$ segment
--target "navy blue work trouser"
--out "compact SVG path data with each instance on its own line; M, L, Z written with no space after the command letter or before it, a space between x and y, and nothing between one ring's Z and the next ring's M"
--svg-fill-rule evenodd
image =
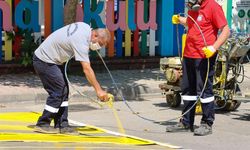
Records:
M214 105L213 84L214 67L216 56L216 55L209 59L209 70L208 77L206 85L205 85L204 84L206 80L207 74L207 69L208 63L207 59L188 58L184 57L182 66L183 70L183 77L181 82L182 98L182 99L184 103L184 107L182 112L183 116L182 121L185 125L192 126L193 126L194 122L195 112L196 105L195 107L194 105L197 99L200 98L203 114L201 121L201 123L206 123L211 126L212 126L214 119ZM204 86L206 87L204 91L201 96L202 91ZM192 105L193 106L193 108L191 110Z
M42 116L39 117L37 124L39 126L49 126L52 120L54 120L54 126L57 128L65 127L68 126L68 101L69 89L67 81L65 77L64 70L64 66L62 65L58 65L44 62L38 58L37 58L34 53L33 60L33 65L36 72L40 78L42 82L44 89L48 92L48 96L44 110Z

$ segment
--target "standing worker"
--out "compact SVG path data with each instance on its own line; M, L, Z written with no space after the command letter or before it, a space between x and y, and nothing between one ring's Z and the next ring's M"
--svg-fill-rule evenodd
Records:
M56 133L75 134L78 132L74 130L76 129L70 127L68 121L68 101L69 87L64 72L64 65L67 60L74 56L76 61L80 62L84 73L86 77L89 82L94 88L98 98L102 101L107 101L108 97L107 93L102 89L96 78L93 70L91 67L88 52L89 54L89 49L93 50L97 50L104 46L108 44L110 40L110 32L106 29L99 29L91 30L90 26L82 22L76 22L63 27L57 30L48 36L44 42L38 47L34 53L33 60L33 65L35 70L39 76L43 84L44 89L48 92L49 96L48 96L44 110L42 116L40 116L35 127L35 132L48 133ZM54 120L54 127L50 126L51 120Z
M172 125L167 126L166 131L169 132L186 131L190 131L194 132L194 135L204 136L205 135L212 134L212 127L215 117L214 106L213 83L214 67L216 55L219 48L227 39L230 35L230 31L223 11L221 6L214 0L188 0L187 6L189 7L188 14L191 17L182 17L178 15L173 15L172 20L172 24L181 24L188 27L186 43L184 54L182 67L183 71L183 76L181 85L182 95L182 99L184 103L184 107L182 111L183 116L178 124ZM197 100L200 95L200 99L203 112L200 127L194 130L195 105L193 106ZM217 37L219 29L221 31L220 35ZM201 32L204 36L206 43L204 41ZM207 73L207 69L209 71L208 78L207 77ZM202 92L204 85L205 87L203 94ZM207 78L207 84L205 86L206 78ZM192 17L195 21L195 22L190 18ZM209 68L207 68L208 64L209 61ZM198 27L200 27L201 33ZM198 26L194 23L196 22Z

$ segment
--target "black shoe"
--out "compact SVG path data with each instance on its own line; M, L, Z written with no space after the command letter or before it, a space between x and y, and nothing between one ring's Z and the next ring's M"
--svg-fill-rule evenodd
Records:
M56 128L49 126L37 126L37 124L34 128L35 133L36 132L48 134L55 134L59 133L59 130Z
M199 136L204 136L210 134L212 134L212 127L205 123L204 123L200 125L200 127L194 130L194 135Z
M63 134L77 135L79 135L79 132L73 127L67 126L69 127L61 127L60 129L60 133Z
M181 122L177 123L179 124L173 125L168 125L166 128L166 132L189 132L189 131L193 132L193 127L192 127L185 125Z

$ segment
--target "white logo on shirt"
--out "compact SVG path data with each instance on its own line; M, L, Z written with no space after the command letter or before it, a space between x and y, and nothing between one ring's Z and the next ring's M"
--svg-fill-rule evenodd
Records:
M200 21L198 22L202 21L203 16L201 15L199 15L197 19L197 21Z

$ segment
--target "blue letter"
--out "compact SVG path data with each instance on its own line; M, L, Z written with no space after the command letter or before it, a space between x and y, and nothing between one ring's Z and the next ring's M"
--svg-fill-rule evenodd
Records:
M84 0L84 22L89 24L91 21L91 19L95 20L96 23L98 28L104 28L105 26L102 21L99 15L102 11L104 7L104 3L105 2L101 1L98 2L96 10L93 13L91 10L90 4L90 0Z
M33 29L34 32L40 32L40 28L38 18L38 12L39 14L38 7L38 1L34 1L30 2L27 0L22 0L17 6L15 12L15 17L16 25L21 28L24 29ZM25 24L23 18L23 11L25 11L25 9L29 9L31 13L31 19L29 24Z

